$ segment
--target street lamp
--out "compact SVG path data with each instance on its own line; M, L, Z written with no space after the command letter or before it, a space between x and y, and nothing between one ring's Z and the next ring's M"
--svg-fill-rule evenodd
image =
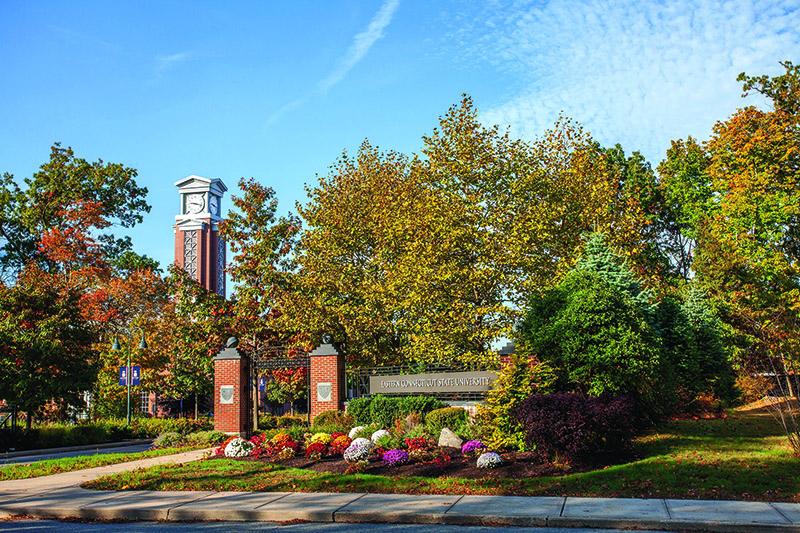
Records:
M145 349L148 347L145 339L144 331L138 327L134 327L132 328L119 328L115 336L114 342L111 349L113 351L119 351L121 348L118 338L119 332L127 333L128 339L127 348L128 348L127 371L126 375L127 393L127 426L130 426L131 418L131 383L132 379L131 370L131 345L133 332L137 330L141 333L142 337L139 346L140 349Z

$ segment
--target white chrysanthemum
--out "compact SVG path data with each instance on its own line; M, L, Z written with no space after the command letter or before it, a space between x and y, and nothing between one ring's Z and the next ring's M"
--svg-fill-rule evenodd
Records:
M386 436L389 436L390 434L387 430L381 429L376 431L372 434L371 439L372 443L377 443L378 440Z
M357 426L353 428L349 432L348 436L352 439L354 439L357 433L365 428L364 426Z
M488 452L483 454L478 458L477 463L477 468L494 468L500 465L503 461L502 457L498 454L493 452Z
M371 451L373 447L373 443L369 439L361 437L362 438L357 438L352 441L350 445L356 444L365 446Z
M343 458L348 462L357 462L365 460L368 458L373 446L370 440L363 438L356 438L343 453Z
M255 447L255 445L244 439L240 438L236 438L229 442L224 451L225 457L248 457Z

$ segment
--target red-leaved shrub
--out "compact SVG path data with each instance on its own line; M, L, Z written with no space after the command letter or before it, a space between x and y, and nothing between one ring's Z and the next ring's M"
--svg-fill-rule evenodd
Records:
M568 460L578 458L584 458L592 454L608 452L617 452L628 448L634 435L636 424L633 404L628 397L604 395L599 397L585 396L573 393L554 393L543 395L533 395L522 401L516 412L517 418L525 430L528 442L536 446L536 450L550 459Z

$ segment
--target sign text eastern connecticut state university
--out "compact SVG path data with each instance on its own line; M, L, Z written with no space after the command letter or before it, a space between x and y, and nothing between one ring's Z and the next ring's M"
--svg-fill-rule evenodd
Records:
M484 392L489 390L492 382L497 378L497 373L486 371L468 372L429 374L374 376L370 376L370 394L385 393L426 393L449 392Z

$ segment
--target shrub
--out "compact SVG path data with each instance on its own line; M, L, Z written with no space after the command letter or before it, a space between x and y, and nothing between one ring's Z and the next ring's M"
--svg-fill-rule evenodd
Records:
M306 421L302 417L285 415L276 418L276 426L279 428L287 428L299 426L299 427L303 427L306 425Z
M398 466L403 464L407 464L410 460L409 454L402 450L394 449L388 451L383 454L383 463L387 466L391 467Z
M391 427L399 414L399 400L394 398L389 398L382 395L377 395L373 397L369 407L369 411L371 422L382 427Z
M264 430L275 429L277 426L277 418L274 416L269 414L259 415L258 422L258 426L260 430Z
M423 419L431 412L448 406L443 401L435 397L427 396L406 396L399 399L399 415L406 416L416 413L420 414Z
M143 437L148 437L168 432L176 432L182 435L203 431L213 430L213 422L209 417L195 418L140 418L132 420L131 426L131 430L136 436Z
M369 408L372 398L370 397L362 397L350 401L347 407L347 413L353 418L353 423L361 426L370 424L371 422L369 412Z
M248 457L255 447L253 444L242 438L236 437L227 444L224 449L224 453L226 457Z
M167 432L160 435L153 441L152 448L162 448L175 447L181 444L182 440L182 436L176 432Z
M213 430L206 431L202 431L185 435L183 438L184 443L188 446L211 446L219 443L225 440L226 436L224 432Z
M354 424L353 418L350 414L337 410L327 410L322 412L314 418L312 428L316 429L322 426L336 426L341 428L350 427Z
M615 394L628 394L642 399L645 415L656 419L659 415L659 398L654 393L659 367L660 340L657 333L646 321L642 310L628 294L618 289L595 272L576 270L568 273L563 282L540 297L533 297L519 332L529 353L536 353L553 371L555 378L549 390L553 392L576 392L586 395Z
M387 432L387 434L381 436L376 440L374 441L374 445L382 447L387 450L394 449L400 449L402 446L402 438L396 437L390 433Z
M397 418L403 418L413 413L418 413L423 417L434 410L446 407L445 403L437 398L425 396L408 396L396 398L392 398L381 395L375 395L369 397L359 398L351 401L348 406L347 413L353 417L353 423L360 425L377 424L383 427L392 427Z
M467 423L469 413L464 409L457 407L447 407L435 410L429 413L426 418L426 426L427 430L434 439L438 439L442 429L446 427L452 431L456 432Z
M489 469L494 468L501 465L503 461L502 457L498 454L493 452L488 452L481 455L480 456L477 461L477 467L480 468Z
M573 393L555 393L546 395L534 395L522 402L517 411L517 416L525 431L529 442L536 445L536 450L552 460L586 457L591 454L620 451L629 447L633 437L636 424L632 402L625 396L613 397L609 395L598 397L587 397Z
M381 426L373 425L363 427L355 432L353 437L354 439L359 438L365 438L370 440L373 433L378 430L382 428L379 427Z
M414 439L418 438L431 439L432 441L432 437L429 433L424 425L420 425L413 428L406 432L404 436L408 439Z
M488 394L486 407L480 407L475 422L475 433L485 433L490 446L497 449L510 449L518 451L525 451L530 447L526 442L523 430L514 414L519 404L532 394L540 392L552 381L553 377L547 365L535 362L528 356L521 353L514 353L509 363L502 369Z

